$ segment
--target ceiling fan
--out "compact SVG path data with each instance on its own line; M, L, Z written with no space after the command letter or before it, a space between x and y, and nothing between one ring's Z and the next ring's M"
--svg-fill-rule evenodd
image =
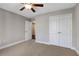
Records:
M24 11L22 10L26 9L30 10L35 13L37 11L33 8L36 7L43 7L45 5L41 4L37 4L27 3L20 3L24 5L25 6L21 8L20 11Z

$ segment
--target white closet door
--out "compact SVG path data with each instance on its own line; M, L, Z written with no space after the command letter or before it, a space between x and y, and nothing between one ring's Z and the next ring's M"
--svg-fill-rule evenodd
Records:
M58 29L59 31L58 26L58 18L56 16L52 16L51 18L50 16L49 23L49 31L50 37L49 35L50 39L49 43L52 44L58 45L59 43L58 39L59 41Z
M29 40L32 39L32 23L28 21L25 21L25 40Z
M65 14L61 15L51 16L49 20L49 31L50 37L49 35L50 38L49 43L56 45L70 48L71 46L72 48L72 14Z
M64 14L66 15L62 15L58 16L60 21L59 22L59 45L61 46L68 47L72 47L72 14Z

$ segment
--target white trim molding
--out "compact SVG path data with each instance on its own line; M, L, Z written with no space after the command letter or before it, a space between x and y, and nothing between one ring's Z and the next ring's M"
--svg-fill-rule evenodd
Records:
M70 48L73 50L79 55L79 50L78 50L75 48Z
M2 49L13 46L14 45L27 41L29 40L22 40L20 41L11 43L7 45L1 46L0 49Z
M35 40L36 43L40 43L50 45L48 42L46 42Z
M49 45L53 45L66 48L70 48L71 49L73 47L67 47L54 44L50 44L52 43L41 41L37 40L34 42L45 44Z

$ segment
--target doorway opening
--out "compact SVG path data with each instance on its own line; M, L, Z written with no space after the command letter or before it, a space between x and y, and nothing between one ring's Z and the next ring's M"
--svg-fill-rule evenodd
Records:
M32 39L36 40L34 39L36 39L35 36L35 23L32 23Z

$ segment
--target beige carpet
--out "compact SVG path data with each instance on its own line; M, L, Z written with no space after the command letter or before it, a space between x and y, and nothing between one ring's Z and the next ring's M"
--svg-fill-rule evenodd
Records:
M32 40L25 42L15 45L11 47L0 50L0 55L3 56L77 56L76 52L70 49L59 47L51 45L47 45L38 43L36 43Z

